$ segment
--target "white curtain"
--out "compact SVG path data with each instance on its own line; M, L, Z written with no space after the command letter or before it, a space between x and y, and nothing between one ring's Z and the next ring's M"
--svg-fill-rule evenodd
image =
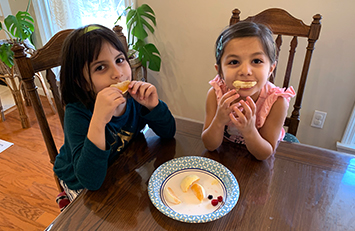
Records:
M115 21L127 6L135 7L135 0L38 0L33 2L32 0L34 8L41 40L43 45L57 32L64 29L72 29L93 23L101 24L109 28L113 28ZM116 23L125 28L125 21L123 21Z

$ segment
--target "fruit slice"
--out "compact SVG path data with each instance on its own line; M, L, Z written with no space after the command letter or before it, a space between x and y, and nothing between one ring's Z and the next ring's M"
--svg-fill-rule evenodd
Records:
M181 182L180 186L183 192L187 192L189 188L192 184L196 182L200 179L197 175L192 174L187 176L181 181Z
M174 204L180 204L181 202L178 198L174 192L170 187L166 187L164 191L165 196L166 200Z
M191 188L192 190L198 199L201 201L205 198L205 191L203 187L204 186L199 185L201 184L195 183L191 186Z
M111 87L115 87L121 90L123 95L128 89L128 86L130 82L129 80L125 80L127 81L119 82L117 84L113 84L109 86Z
M237 80L233 82L233 86L235 87L237 91L241 88L250 88L256 85L257 82L253 81L254 82L246 82Z

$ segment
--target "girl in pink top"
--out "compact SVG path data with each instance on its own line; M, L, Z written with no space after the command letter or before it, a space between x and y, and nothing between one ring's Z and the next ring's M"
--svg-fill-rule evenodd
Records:
M202 135L202 139L206 148L211 151L219 147L223 141L223 137L233 142L238 143L245 144L251 154L260 160L264 160L271 156L275 151L278 145L278 141L283 139L285 133L283 126L286 116L290 98L295 96L294 88L282 89L267 81L276 66L276 56L272 33L268 28L260 24L249 22L239 22L224 30L217 39L216 44L216 62L215 66L218 74L210 83L212 86L208 92L206 103L206 115ZM257 82L253 87L240 88L237 92L233 84L236 80L247 82Z

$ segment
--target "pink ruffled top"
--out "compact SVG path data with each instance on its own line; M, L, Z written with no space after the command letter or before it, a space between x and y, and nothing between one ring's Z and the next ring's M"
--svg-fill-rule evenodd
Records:
M296 94L292 86L286 89L284 88L280 88L268 81L262 89L259 97L256 102L256 128L261 128L264 124L265 120L267 117L273 105L276 101L278 97L284 97L289 104L290 99L296 95ZM245 144L244 140L241 134L234 125L231 120L225 127L224 137L229 140L236 143L240 143ZM214 89L217 97L217 102L218 104L221 98L228 90L226 85L223 79L221 79L218 74L214 79L209 82ZM283 139L285 135L285 131L283 128L280 132L279 140Z

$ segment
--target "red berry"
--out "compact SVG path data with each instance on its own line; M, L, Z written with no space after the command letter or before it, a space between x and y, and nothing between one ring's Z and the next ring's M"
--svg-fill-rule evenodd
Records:
M211 199L211 203L214 207L215 206L218 204L218 200L217 199L213 199L212 201Z
M223 201L223 197L222 196L218 196L218 198L217 196L218 202L222 202Z

